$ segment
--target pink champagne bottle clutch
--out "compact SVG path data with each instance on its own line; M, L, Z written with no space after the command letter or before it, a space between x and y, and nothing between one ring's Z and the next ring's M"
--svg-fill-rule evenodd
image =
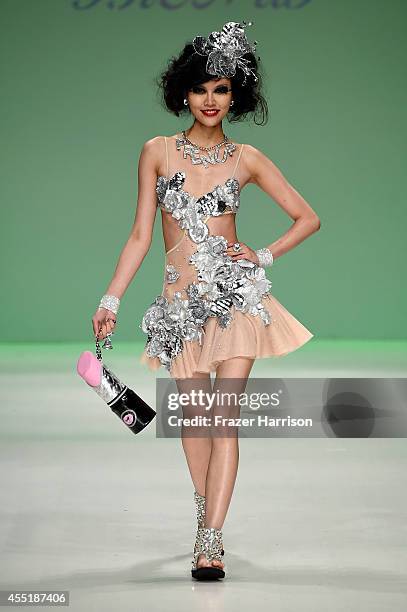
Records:
M140 397L117 377L103 362L98 338L96 336L96 355L89 351L84 351L80 356L77 363L77 372L82 378L107 404L111 409L132 432L136 434L143 430L156 416L156 412Z

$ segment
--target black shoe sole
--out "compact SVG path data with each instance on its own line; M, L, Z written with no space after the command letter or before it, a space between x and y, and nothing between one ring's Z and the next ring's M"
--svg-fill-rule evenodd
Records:
M191 570L192 577L198 580L205 580L207 581L212 580L216 580L221 579L225 577L225 572L221 568L211 567L202 567L196 569Z

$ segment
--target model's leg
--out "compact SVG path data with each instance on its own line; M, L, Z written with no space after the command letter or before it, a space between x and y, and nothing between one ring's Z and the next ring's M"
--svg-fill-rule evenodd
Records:
M222 528L228 509L232 495L236 478L239 458L238 435L238 428L220 425L213 425L212 441L212 449L210 457L205 489L206 498L205 521L205 527L211 527ZM245 391L247 380L255 359L236 357L225 361L218 367L213 389L213 393L236 394L236 398ZM240 407L237 402L226 403L221 401L211 409L212 424L216 416L234 418L238 418L240 414ZM200 555L197 563L198 567L213 565L223 568L224 564L220 561L214 560L209 563L204 555Z
M193 427L186 427L182 426L181 433L182 444L193 483L196 491L201 495L205 496L205 484L207 475L209 460L211 453L212 443L209 428ZM212 384L209 373L195 373L195 375L187 379L176 379L177 388L179 393L186 393L190 394L192 390L197 391L201 390L205 393L212 394ZM205 406L186 405L182 407L184 418L191 418L197 415L205 416L209 416L209 411L205 410Z

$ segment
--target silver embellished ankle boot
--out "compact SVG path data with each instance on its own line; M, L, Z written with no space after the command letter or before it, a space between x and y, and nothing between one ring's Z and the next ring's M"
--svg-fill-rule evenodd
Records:
M191 573L192 577L198 580L215 580L226 577L224 570L217 566L201 567L197 568L197 562L200 555L204 554L206 558L209 562L215 559L222 561L222 552L223 548L222 535L222 530L217 528L205 527L198 527L193 557Z
M203 527L204 525L205 513L205 496L200 495L197 491L194 491L194 500L196 505L197 521L198 527Z
M205 504L206 500L205 496L200 495L195 489L194 494L194 500L196 505L197 523L198 527L204 527L205 517ZM221 555L224 555L224 551L222 547Z

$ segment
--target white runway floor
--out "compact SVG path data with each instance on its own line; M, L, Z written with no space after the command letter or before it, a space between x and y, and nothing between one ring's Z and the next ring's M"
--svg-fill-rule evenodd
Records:
M193 490L180 439L156 439L154 423L135 437L75 373L76 359L83 345L2 346L0 351L3 392L1 422L0 590L69 590L71 611L229 612L273 610L277 612L306 611L404 612L407 608L407 504L406 485L407 447L405 438L347 439L240 439L240 466L231 506L223 528L226 578L218 583L200 583L191 579L190 571L196 524ZM314 343L282 359L257 361L251 376L374 376L405 377L407 361L405 345L352 344L352 360L346 343ZM155 375L140 366L133 347L122 346L104 356L114 371L154 407Z

